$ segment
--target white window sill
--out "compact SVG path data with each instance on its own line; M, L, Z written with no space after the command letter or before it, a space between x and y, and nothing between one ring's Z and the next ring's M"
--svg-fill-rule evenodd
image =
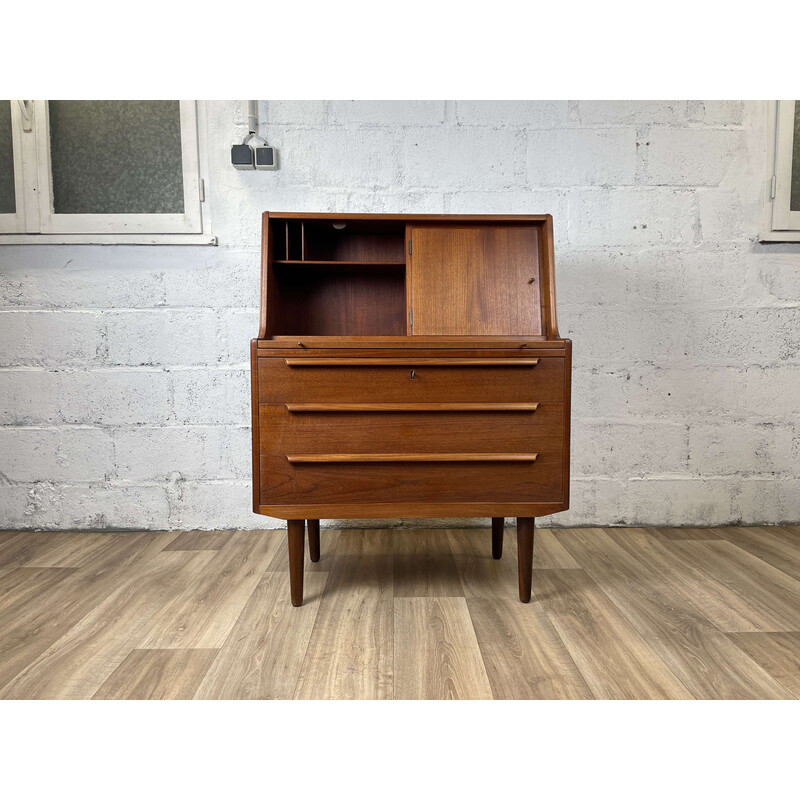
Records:
M758 241L767 243L790 242L800 242L800 231L766 231L758 233Z
M217 237L206 234L99 234L95 235L87 234L0 234L0 244L41 244L45 245L62 244L80 244L113 245L127 244L136 245L195 245L216 246L218 242Z

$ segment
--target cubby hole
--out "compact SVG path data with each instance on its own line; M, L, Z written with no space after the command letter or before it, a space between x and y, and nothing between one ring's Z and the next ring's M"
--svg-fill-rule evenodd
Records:
M406 311L405 269L403 265L387 265L374 267L272 264L275 303L270 305L275 311L275 317L270 322L270 336L403 336L407 332Z
M340 221L305 221L305 249L304 260L309 261L319 261L379 263L384 262L397 263L405 261L405 224L393 222L369 222L346 220Z

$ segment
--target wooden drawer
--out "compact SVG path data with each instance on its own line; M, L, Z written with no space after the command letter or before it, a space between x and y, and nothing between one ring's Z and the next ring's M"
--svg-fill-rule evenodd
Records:
M402 358L258 358L258 385L259 401L263 403L314 402L366 403L371 402L560 402L564 400L565 386L564 357L457 359L407 356Z
M260 454L265 455L344 453L421 453L562 452L564 431L564 403L559 403L529 404L531 410L458 411L380 411L355 409L331 411L305 410L319 407L312 404L261 404L259 408ZM524 404L493 404L498 407Z
M559 502L562 497L562 453L546 450L537 455L536 461L464 461L456 460L436 462L378 461L360 462L315 462L291 463L286 456L262 456L260 461L261 487L261 503L265 505L290 505L340 503L358 503L539 502Z

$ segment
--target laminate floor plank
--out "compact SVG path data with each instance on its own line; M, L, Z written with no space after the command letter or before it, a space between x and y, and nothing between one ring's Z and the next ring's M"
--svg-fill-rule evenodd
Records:
M237 531L219 551L200 550L168 552L210 552L211 557L198 579L186 588L164 611L140 646L145 649L183 648L200 649L221 647L274 556L278 546L278 538L258 531Z
M462 585L464 594L467 599L518 599L518 586L516 536L507 534L504 538L503 558L496 560L491 556L491 535L486 530L466 529L451 529L448 534L453 555ZM536 563L536 538L534 534L534 566Z
M75 572L72 568L26 567L14 568L0 575L0 631L4 630L7 624L14 622L18 617L20 610L41 593L47 591Z
M637 551L629 552L616 543L601 529L583 529L563 530L562 542L604 593L608 596L643 637L658 656L693 694L696 699L736 699L789 698L787 691L752 659L748 658L722 633L673 588L675 581L671 573L653 572L653 563L635 558Z
M607 529L605 534L652 568L670 576L675 590L715 627L724 632L754 632L776 630L795 630L800 622L800 603L796 598L800 589L800 583L765 562L725 540L687 541L666 542L649 534L649 529Z
M133 649L94 694L93 699L110 700L187 700L192 698L211 664L219 652L214 649L146 649Z
M342 530L340 536L298 681L295 696L300 699L391 699L393 692L393 582L391 530Z
M464 592L451 548L447 531L415 530L392 530L394 597L445 597L464 597ZM487 545L491 544L490 533L487 533Z
M0 687L4 686L127 580L130 573L135 570L146 571L148 564L175 534L121 533L116 547L105 549L83 568L72 570L62 579L30 596L27 602L15 606L0 622Z
M24 566L31 567L67 567L74 568L83 567L107 553L114 551L118 548L122 537L131 535L136 536L135 532L118 533L104 532L100 533L92 532L58 532L51 546L40 549ZM168 543L171 535L165 534L164 543Z
M214 530L210 531L195 530L181 532L165 549L170 551L175 550L221 550L234 534L233 530Z
M267 571L257 586L196 692L195 699L247 700L292 699L317 615L328 573L312 572L305 576L305 598L302 607L294 608L290 602L289 573Z
M561 541L562 529L557 529L537 528L534 532L534 550L533 569L574 569L581 567L570 554ZM514 540L516 531L512 530L511 533Z
M692 695L609 598L583 570L538 570L534 576L533 595L544 607L550 620L596 699L691 699Z
M682 568L697 576L697 581L710 588L708 593L700 591L694 596L695 603L717 627L727 632L786 631L800 631L800 582L760 558L728 541L684 541L671 544L672 552L679 554Z
M593 699L593 694L546 614L538 603L523 604L516 600L494 600L470 599L467 603L494 698L514 700L543 699Z
M780 528L763 526L765 527L731 527L719 529L720 537L725 540L743 549L790 576L796 580L800 580L800 531L794 531Z
M304 605L290 606L286 531L156 532L0 532L0 698L201 698L205 699L454 697L463 698L800 698L800 525L695 529L536 529L532 603L517 601L516 532L508 527L502 560L492 559L490 528L437 531L322 529L320 563L306 562Z
M774 633L729 633L727 637L758 663L774 678L789 690L796 698L800 698L800 632L776 632Z
M24 532L0 542L0 568L16 567L30 564L33 560L58 547L68 540L73 539L77 534L66 532Z
M719 529L712 528L670 527L655 527L646 529L649 534L665 541L702 540L714 540L723 538L720 534Z
M318 562L311 562L308 545L304 549L304 570L306 574L317 572L327 573L330 569L337 547L340 529L324 529L320 530L320 558ZM289 572L287 533L285 529L280 531L265 531L265 534L277 537L280 543L277 551L266 572Z
M126 580L102 602L87 614L4 687L0 692L1 699L90 699L132 650L137 647L165 606L196 580L213 555L210 551L182 552L157 553L146 565L130 570Z
M396 699L433 700L456 699L493 699L492 692L465 598L451 597L400 597L394 599L394 695Z

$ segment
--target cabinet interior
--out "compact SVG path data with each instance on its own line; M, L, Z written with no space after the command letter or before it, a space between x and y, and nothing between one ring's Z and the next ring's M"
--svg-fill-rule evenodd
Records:
M498 335L541 335L542 329L541 263L539 225L498 223L416 225L412 219L385 219L287 218L269 217L267 260L267 336L404 336L413 334ZM414 239L414 230L419 234L418 251L410 255L408 242Z

